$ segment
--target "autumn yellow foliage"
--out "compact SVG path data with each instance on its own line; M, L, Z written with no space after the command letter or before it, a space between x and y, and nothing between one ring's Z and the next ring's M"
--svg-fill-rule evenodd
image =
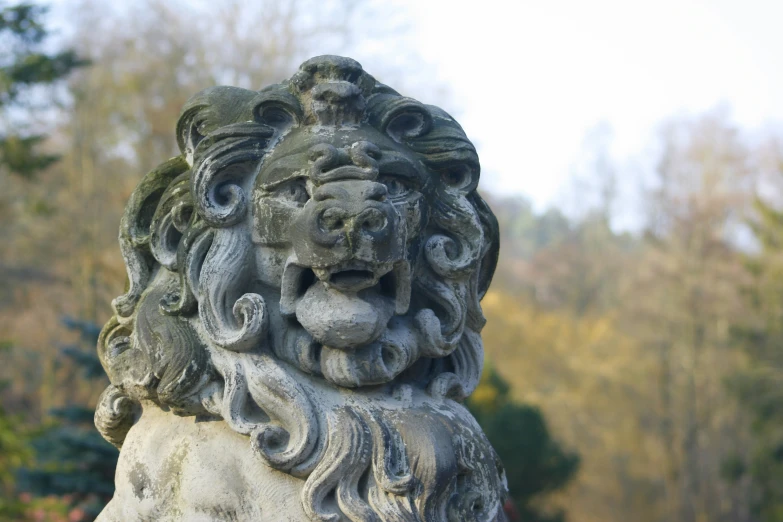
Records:
M483 332L488 362L511 384L513 397L522 402L538 406L542 409L555 437L578 452L582 458L582 467L575 481L556 501L566 508L571 520L581 522L617 520L617 512L639 512L637 504L646 503L646 498L638 498L648 488L654 488L656 463L660 452L659 444L644 427L641 412L654 401L652 377L653 360L632 338L620 332L612 317L574 318L562 312L544 310L517 297L491 290L482 302L488 322ZM494 393L490 386L476 390L476 400L488 401L493 399L482 395ZM645 484L645 488L635 488L633 495L626 495L629 480ZM649 520L656 520L656 513L651 511Z

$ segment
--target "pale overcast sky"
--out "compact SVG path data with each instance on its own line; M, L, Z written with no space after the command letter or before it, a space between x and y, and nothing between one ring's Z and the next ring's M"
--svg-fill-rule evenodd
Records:
M783 0L469 0L370 0L388 14L363 23L350 53L373 75L393 64L396 71L390 79L396 88L401 74L415 75L405 93L446 108L456 116L479 149L483 170L482 186L495 192L526 194L539 210L561 199L587 132L603 123L613 130L612 154L621 165L642 155L662 120L681 114L698 114L725 103L731 110L735 121L750 132L783 121ZM208 9L221 5L200 0L182 0L184 6L200 4ZM397 33L393 28L402 20L409 30ZM438 90L445 86L449 94L439 97ZM58 8L70 0L53 0ZM326 48L318 51L324 54L336 51Z
M654 1L608 0L504 1L398 0L409 11L413 40L408 42L432 68L437 80L450 87L449 101L470 137L478 144L485 178L481 184L494 191L526 193L540 209L560 197L586 133L602 121L610 124L615 138L612 153L621 162L641 153L662 120L680 113L698 114L725 102L731 109L735 122L750 130L783 121L783 0L658 0Z

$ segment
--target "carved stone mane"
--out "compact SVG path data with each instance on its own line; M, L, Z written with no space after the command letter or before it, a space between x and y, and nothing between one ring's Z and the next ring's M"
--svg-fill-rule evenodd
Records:
M442 110L402 96L376 80L351 59L324 55L305 62L290 80L255 91L219 86L194 95L186 104L176 130L181 154L147 174L130 197L121 225L120 243L129 278L127 292L113 301L114 315L101 332L97 350L111 383L101 397L94 420L103 436L121 449L115 496L98 520L439 521L501 521L506 488L501 463L473 418L459 402L473 391L481 374L483 317L479 303L490 283L498 255L497 221L476 191L480 171L477 153L459 125Z

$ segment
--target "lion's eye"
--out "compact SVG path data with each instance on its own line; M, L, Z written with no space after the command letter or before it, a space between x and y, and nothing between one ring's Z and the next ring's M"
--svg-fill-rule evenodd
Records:
M379 180L382 183L387 187L388 196L392 198L404 196L413 189L409 186L406 182L399 178L395 177L386 177Z
M267 107L262 109L260 116L261 121L265 124L275 128L279 131L281 131L293 124L293 118L289 113L282 109L277 107Z
M473 178L471 168L466 165L455 165L441 172L441 177L444 183L449 187L455 189L462 189L466 187L471 183Z
M273 193L276 198L298 204L304 204L310 199L304 180L298 179L296 180L292 180L277 187L273 192Z

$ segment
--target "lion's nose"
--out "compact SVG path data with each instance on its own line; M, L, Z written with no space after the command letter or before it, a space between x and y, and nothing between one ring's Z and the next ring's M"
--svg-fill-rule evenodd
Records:
M402 254L401 242L404 231L400 216L391 201L387 199L387 189L385 185L371 180L346 179L325 183L315 190L297 223L301 235L294 240L294 247L300 260L306 259L314 266L329 266L353 259L369 262L389 262L399 259Z
M381 240L390 230L394 209L386 200L387 189L384 184L363 180L348 180L325 184L314 193L313 199L317 208L314 213L315 223L311 229L314 233L312 239L321 244L331 244L341 236L346 236L355 242L361 235L370 235L375 240Z

